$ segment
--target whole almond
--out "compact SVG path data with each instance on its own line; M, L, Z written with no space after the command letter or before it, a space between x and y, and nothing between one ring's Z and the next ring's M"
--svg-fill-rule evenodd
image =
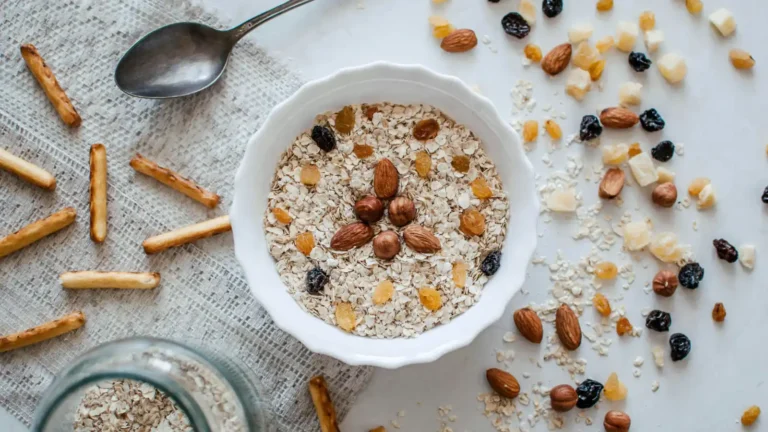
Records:
M676 186L672 183L662 183L655 187L652 193L652 201L656 204L662 207L668 208L673 207L677 200L678 194Z
M424 253L435 253L441 250L441 245L439 239L428 229L419 225L411 224L403 230L404 241L408 247L417 252Z
M541 64L542 69L548 74L553 76L558 74L566 68L570 62L572 53L572 47L570 43L565 43L555 47L542 59Z
M574 408L578 400L578 395L575 389L571 386L567 384L564 384L553 387L550 391L551 406L554 411L561 412L566 412Z
M373 229L365 223L358 222L343 226L337 231L332 238L330 244L332 249L340 251L344 251L361 246L368 242L373 236Z
M478 41L475 32L469 29L456 29L441 41L441 47L442 49L448 52L465 52L475 47Z
M625 174L621 168L610 168L605 174L599 186L598 193L599 197L605 199L612 199L617 197L621 192L625 183Z
M655 276L652 282L653 291L658 295L665 297L671 297L675 292L679 284L678 276L674 272L667 270L660 270Z
M513 315L514 322L521 335L531 342L536 343L541 343L543 336L543 327L539 316L531 308L527 307L515 311Z
M399 174L391 161L384 157L383 159L379 160L375 168L373 184L376 196L380 198L390 198L397 194L399 186Z
M486 371L486 377L489 384L494 391L500 395L507 398L513 398L517 397L520 391L519 383L514 376L503 370L495 368L491 368Z
M603 110L600 115L600 121L604 127L622 129L631 128L639 122L639 116L635 113L623 107L611 107Z
M610 411L605 415L604 422L604 428L606 432L625 432L629 431L631 423L631 419L626 413L619 411Z
M571 308L563 303L556 311L556 321L555 319L556 332L563 346L569 350L575 350L581 345L582 334L578 318Z

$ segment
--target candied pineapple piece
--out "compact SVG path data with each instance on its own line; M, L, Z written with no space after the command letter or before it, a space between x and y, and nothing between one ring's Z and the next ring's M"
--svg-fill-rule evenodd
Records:
M624 227L624 246L631 251L638 251L649 245L651 238L651 234L647 223L643 221L638 222L629 222Z
M641 30L646 31L654 29L655 25L655 14L651 11L644 11L639 18L639 26Z
M602 152L602 156L604 164L613 165L618 165L625 162L629 159L629 153L628 155L629 148L626 144L621 143L614 145L607 145L603 147Z
M588 71L591 65L600 59L600 52L587 41L582 41L576 48L572 57L572 63L577 67L586 71Z
M615 372L610 375L605 384L604 389L604 396L610 401L620 401L625 399L628 393L626 386L619 380L617 375Z
M605 36L596 42L596 48L601 54L606 52L610 50L615 44L615 39L611 36Z
M564 190L555 190L548 195L546 199L546 205L551 211L560 212L574 212L576 209L578 204L575 191L572 189L568 189Z
M663 232L654 236L654 237L650 244L649 250L659 260L666 263L674 263L679 261L682 259L685 248L678 244L678 238L676 234L669 232Z
M712 182L708 178L700 177L693 180L688 187L688 191L691 196L698 197L704 187L710 184Z

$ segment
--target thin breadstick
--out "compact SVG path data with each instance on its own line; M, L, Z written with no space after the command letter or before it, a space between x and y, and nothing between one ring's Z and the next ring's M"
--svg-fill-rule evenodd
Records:
M0 168L5 170L28 182L45 189L52 190L56 189L56 181L53 175L41 168L14 155L3 149L0 149Z
M0 258L4 257L37 241L68 226L74 222L76 218L76 210L71 207L67 207L53 214L48 217L34 222L22 228L18 231L5 237L0 239Z
M0 336L0 352L4 352L20 348L47 340L77 329L83 326L86 321L85 315L81 312L74 312L59 319L51 321L35 327L20 332L5 336Z
M209 208L213 208L218 205L220 198L217 194L206 190L192 181L167 168L158 165L152 161L145 158L140 154L136 154L130 161L130 166L136 171L151 177L179 192L203 204Z
M326 382L323 376L315 376L309 380L309 389L316 411L320 425L321 432L339 432L339 428L334 407L328 391Z
M60 86L55 76L51 70L46 64L34 45L30 44L25 44L20 47L21 54L25 61L28 68L40 85L63 121L70 127L78 127L81 123L81 118L64 91Z
M172 247L175 247L231 230L231 225L229 216L225 215L199 223L180 228L169 232L148 238L142 243L146 254L152 254L157 253Z
M90 155L90 235L92 240L97 243L101 243L105 240L107 233L107 167L106 150L103 144L98 143L91 146Z
M65 272L60 275L60 281L63 288L72 289L99 289L103 288L108 289L152 289L158 286L160 279L160 273L136 272L111 272L89 271L77 271L73 272Z

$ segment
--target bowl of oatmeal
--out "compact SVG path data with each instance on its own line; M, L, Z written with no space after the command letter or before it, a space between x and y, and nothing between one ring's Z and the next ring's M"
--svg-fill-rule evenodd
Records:
M249 144L236 176L234 198L230 213L237 255L253 294L280 327L313 350L349 363L391 368L433 361L446 353L468 344L483 330L501 317L508 302L523 284L527 263L535 249L538 206L532 167L514 130L502 119L488 99L476 93L457 78L438 74L423 67L379 63L342 70L331 76L307 84L275 108Z

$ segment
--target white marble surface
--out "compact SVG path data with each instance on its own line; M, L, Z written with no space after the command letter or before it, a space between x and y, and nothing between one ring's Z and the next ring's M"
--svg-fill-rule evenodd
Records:
M618 283L603 290L610 299L621 295L631 321L641 326L643 308L657 308L673 312L673 331L686 333L693 341L693 352L685 362L668 363L661 371L653 365L650 346L657 344L667 347L667 335L645 333L639 338L614 339L608 356L599 357L585 341L577 355L588 360L587 376L602 381L614 370L629 387L629 399L620 403L604 402L587 412L596 425L573 424L576 412L566 415L566 430L601 430L602 415L609 409L626 410L632 417L634 430L742 430L736 423L744 408L755 403L767 407L764 333L768 327L765 254L768 250L768 208L759 198L768 181L765 116L766 81L760 80L763 59L768 58L765 4L757 0L727 1L706 0L703 16L689 16L682 0L618 1L613 12L597 15L593 0L568 0L564 14L553 20L542 17L529 37L521 42L504 35L499 22L504 13L514 10L518 1L450 0L436 7L427 0L318 0L259 28L249 36L311 80L343 67L379 60L424 64L440 72L455 74L491 98L503 114L512 119L510 90L518 79L532 80L538 107L529 117L543 121L547 104L569 116L561 121L566 135L575 132L582 115L616 103L619 84L631 79L644 84L642 109L655 107L664 115L668 126L662 133L648 134L638 128L632 132L604 133L603 143L640 141L646 151L663 138L685 144L685 153L664 165L677 173L681 199L691 178L709 176L720 196L716 209L705 212L655 209L650 204L650 189L626 188L624 208L605 211L618 217L627 209L637 217L651 216L657 231L673 231L692 246L707 275L697 292L680 288L672 299L660 299L642 290L660 266L646 253L635 264L637 279L627 292ZM526 288L531 294L518 294L508 308L510 313L467 347L432 364L379 371L343 424L344 431L364 431L396 419L405 431L440 430L437 407L451 404L458 419L450 425L454 431L493 431L489 421L477 410L476 395L487 390L483 376L485 368L497 366L495 349L514 349L517 357L508 369L519 378L524 392L538 381L549 387L568 381L568 375L552 362L542 362L542 369L532 364L528 357L541 358L544 348L521 341L505 345L501 335L514 329L510 312L528 303L546 301L551 284L546 267L531 267ZM619 20L636 21L641 10L655 10L658 27L666 33L660 53L679 52L688 60L689 74L682 86L669 86L654 67L645 74L632 73L623 53L610 52L603 80L604 91L594 91L580 104L563 95L564 75L550 80L536 67L522 68L519 56L525 43L534 42L546 49L566 40L567 28L574 23L593 23L596 37L614 33ZM480 38L487 34L496 53L482 43L469 54L446 54L431 36L427 16L442 14L457 26L475 29ZM590 242L570 240L578 225L571 217L557 217L549 224L541 223L539 253L551 260L559 248L571 262L589 252ZM753 272L717 260L710 241L721 236L735 244L750 243L758 245L758 266ZM243 20L275 4L276 0L205 0L205 4L230 20ZM731 38L720 38L707 23L707 14L724 5L735 14L739 29ZM586 171L599 161L599 151L577 145L551 154L555 168L564 169L568 154L584 158ZM759 63L753 73L737 73L728 62L728 48L741 47L752 52ZM725 324L715 325L709 315L716 301L724 301L728 314ZM529 155L543 177L551 170L542 162L546 139ZM581 180L578 187L589 205L596 201L596 184ZM632 377L633 361L638 355L646 359L639 378ZM619 255L618 246L604 257L624 263L633 260ZM593 310L586 310L582 323L596 320ZM656 394L650 390L654 379L662 385ZM10 430L0 417L0 430ZM542 422L534 430L548 430ZM640 41L635 48L645 51Z

